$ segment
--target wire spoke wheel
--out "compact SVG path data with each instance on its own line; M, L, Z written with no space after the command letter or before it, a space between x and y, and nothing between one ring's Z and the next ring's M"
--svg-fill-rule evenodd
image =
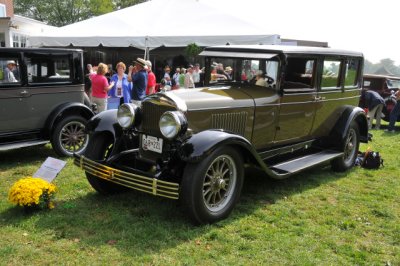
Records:
M227 155L221 155L214 160L211 164L207 170L204 178L203 187L203 198L206 208L211 211L216 212L224 208L231 199L233 195L233 191L237 180L237 171L235 162L233 158Z
M357 151L356 149L357 145L358 137L357 139L356 131L352 128L350 128L349 133L347 137L344 149L344 159L346 163L350 163L348 162L351 161L355 155Z
M78 121L71 121L63 126L60 133L59 138L59 143L62 148L67 152L72 154L73 153L79 152L86 147L88 142L88 137L86 133L85 135L85 126L82 122Z

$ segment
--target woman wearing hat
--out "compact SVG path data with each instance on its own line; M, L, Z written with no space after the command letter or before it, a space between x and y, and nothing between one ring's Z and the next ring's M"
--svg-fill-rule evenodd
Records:
M97 72L90 75L90 77L92 85L92 100L97 106L97 111L100 112L107 110L107 100L108 96L107 92L114 86L114 82L111 82L111 84L109 84L105 75L107 73L108 69L107 65L102 63L99 63L97 70Z

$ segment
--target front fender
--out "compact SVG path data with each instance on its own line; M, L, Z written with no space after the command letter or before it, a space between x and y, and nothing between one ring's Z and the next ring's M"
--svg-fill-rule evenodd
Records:
M119 110L113 109L101 112L90 119L87 124L86 127L87 132L91 135L99 133L108 133L112 135L114 139L114 141L117 137L122 135L122 129L118 122L117 117L117 111Z
M358 124L359 128L360 136L360 141L366 143L368 142L368 123L366 115L363 109L359 107L348 106L342 114L335 126L333 130L332 135L339 141L345 139L347 132L353 120Z

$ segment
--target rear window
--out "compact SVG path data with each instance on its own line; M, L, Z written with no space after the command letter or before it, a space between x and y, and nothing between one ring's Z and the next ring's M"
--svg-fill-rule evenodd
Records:
M40 55L27 55L26 57L28 78L28 82L32 84L39 83L46 83L69 82L73 81L72 61L70 56L64 55L54 55L50 56Z

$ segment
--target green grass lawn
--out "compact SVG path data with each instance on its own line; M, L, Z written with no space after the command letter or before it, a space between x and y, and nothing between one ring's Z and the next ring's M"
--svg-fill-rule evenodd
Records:
M89 185L83 172L74 166L71 159L66 159L68 164L54 181L59 190L56 196L56 209L27 214L21 209L10 204L7 199L9 189L17 179L33 174L47 157L55 155L49 146L9 151L0 153L0 265L84 265L131 265L135 264L156 265L321 265L400 265L400 170L399 166L400 134L393 134L373 130L374 138L368 145L362 144L361 151L369 147L380 152L384 160L385 167L378 170L368 170L356 167L345 173L333 173L329 167L313 169L285 180L271 180L255 170L247 172L241 200L229 218L216 224L196 227L190 223L176 201L159 198L133 191L124 194L105 197L98 195Z

